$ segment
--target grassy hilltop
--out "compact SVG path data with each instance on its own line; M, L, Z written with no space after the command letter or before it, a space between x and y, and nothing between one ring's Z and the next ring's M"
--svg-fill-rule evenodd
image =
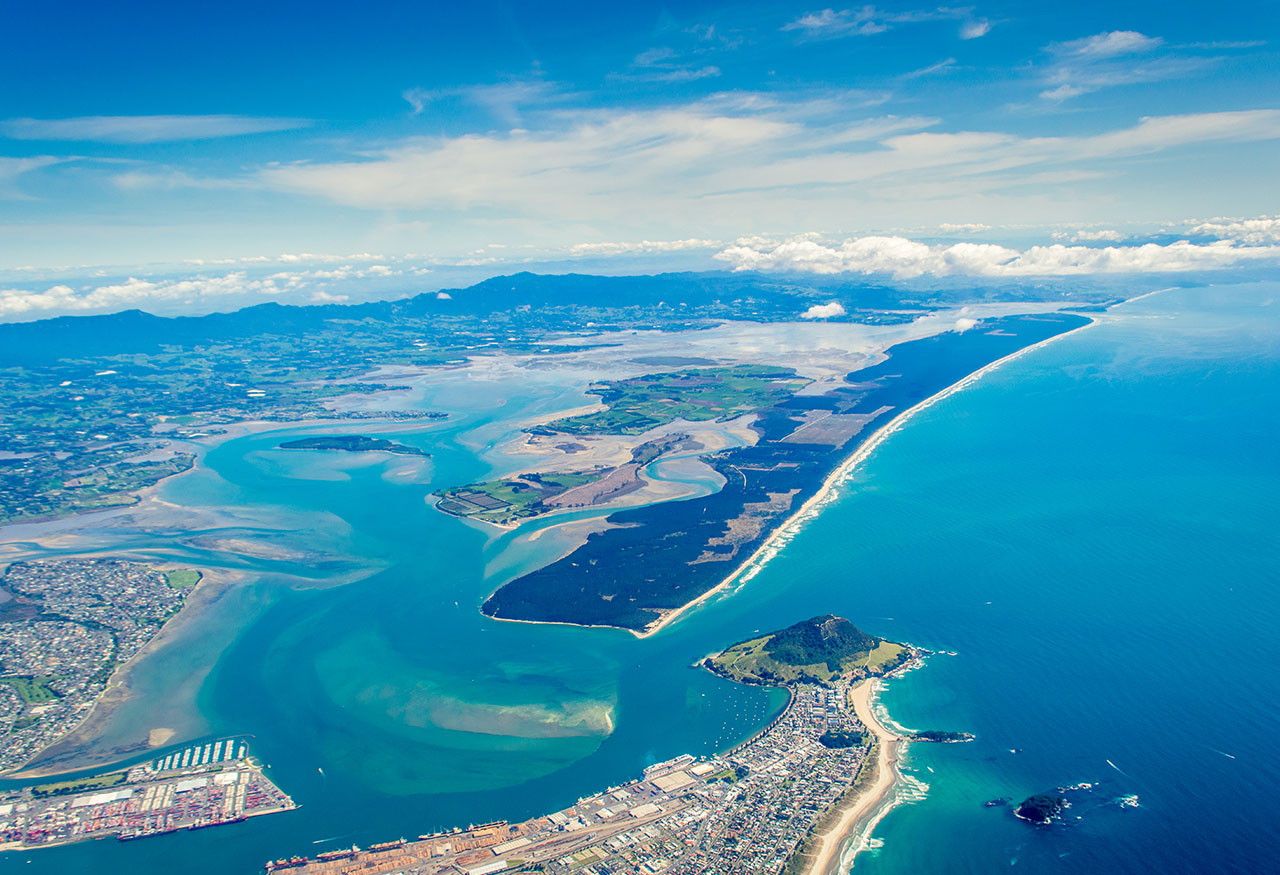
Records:
M910 648L864 633L846 619L827 614L808 619L780 631L739 642L704 663L708 669L739 682L776 685L799 681L827 683L842 675L865 676L880 675L899 665L911 656Z

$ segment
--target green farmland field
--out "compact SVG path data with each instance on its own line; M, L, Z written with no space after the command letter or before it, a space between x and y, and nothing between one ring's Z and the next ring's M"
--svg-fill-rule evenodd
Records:
M587 391L600 396L608 410L559 420L531 429L532 433L595 434L637 434L679 419L691 421L726 420L771 406L788 397L810 382L791 369L762 365L739 365L734 367L693 369L596 384Z

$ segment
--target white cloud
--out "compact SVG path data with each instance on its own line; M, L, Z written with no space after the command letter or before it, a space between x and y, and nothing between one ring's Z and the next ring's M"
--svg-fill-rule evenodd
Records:
M974 233L987 231L991 230L991 226L983 223L941 223L938 228L945 233Z
M250 279L241 271L220 276L187 278L175 280L155 281L131 277L123 282L77 290L60 283L41 292L16 289L0 289L0 317L20 315L37 311L57 310L61 311L118 310L153 302L184 301L252 294L272 297L285 289L275 278Z
M0 156L0 181L11 179L23 173L67 160L51 156L13 157Z
M1089 37L1056 44L1050 48L1059 54L1086 58L1104 58L1127 54L1152 51L1163 44L1163 39L1158 37L1150 37L1135 31L1111 31L1097 34Z
M1183 44L1179 48L1203 49L1212 50L1235 50L1262 47L1268 44L1266 40L1237 40L1235 41L1220 41L1194 42Z
M431 140L407 140L367 160L267 168L260 177L270 186L290 191L318 194L343 203L376 208L439 206L454 210L480 206L550 207L578 200L608 203L619 189L637 185L655 192L689 187L688 171L715 163L717 156L743 154L800 132L800 125L778 121L757 114L732 116L666 109L636 112L586 115L565 130L513 130L505 135L477 135Z
M15 180L21 175L31 171L63 162L67 159L50 156L10 157L0 156L0 195L20 197L12 187Z
M273 274L269 277L274 280L279 280L291 287L299 285L308 280L343 280L400 275L403 271L393 269L386 265L375 265L365 268L357 268L349 264L329 269L316 269L292 272L284 271Z
M169 167L159 169L139 170L130 170L114 175L110 181L123 191L172 190L187 188L214 190L231 190L252 188L252 180L202 177Z
M960 333L962 333L973 328L978 324L978 320L966 317L961 317L956 319L955 324L955 330Z
M1053 88L1042 91L1039 95L1042 99L1056 102L1060 102L1087 93L1090 89L1079 86L1063 83Z
M964 40L969 40L979 38L989 33L991 28L990 22L985 18L981 18L965 22L961 27L959 37Z
M569 247L570 254L576 256L607 256L627 254L665 252L711 248L721 245L721 241L705 239L690 238L685 240L657 241L580 243Z
M313 303L324 304L333 304L344 303L348 301L350 296L343 294L332 294L321 290L312 293L311 300Z
M721 70L717 65L697 63L693 59L703 56L710 50L700 46L685 55L668 46L652 48L638 54L632 62L627 72L612 74L610 78L623 80L657 82L687 82L721 76Z
M16 118L0 122L0 135L14 139L31 140L84 141L137 144L207 139L292 130L309 126L311 122L307 119L258 117L231 115L154 115L150 116L91 116L55 119Z
M646 67L658 65L668 62L675 58L677 54L673 48L669 47L656 47L644 51L636 55L633 61L633 65L637 66Z
M809 39L830 39L858 35L873 35L887 31L897 24L960 19L967 19L972 8L937 7L930 9L889 11L880 9L872 5L836 11L830 8L807 13L783 26L782 31L795 31ZM961 31L962 38L969 39L984 35L990 27L985 19L968 21Z
M721 69L714 65L705 65L700 67L678 67L664 70L660 69L626 74L623 78L641 81L664 82L686 82L721 76Z
M858 9L836 11L829 8L816 12L806 14L783 26L782 31L799 31L812 38L827 38L854 35L871 35L889 30L889 25L876 19L877 10L871 6L865 6Z
M329 269L283 270L264 276L253 276L242 270L210 276L169 277L154 279L131 277L125 280L96 286L88 285L78 288L59 283L44 290L0 288L0 319L56 311L70 313L94 311L111 312L134 307L207 310L226 306L228 301L237 306L254 299L298 298L302 293L310 292L310 301L316 303L343 303L350 296L327 290L329 281L357 280L398 275L402 272L384 264L373 264L363 268L345 264ZM296 259L312 261L339 257L307 255ZM217 259L203 262L197 259L191 262L198 264L224 263L235 259ZM287 260L286 256L260 260L272 263ZM260 258L237 260L258 264Z
M1129 236L1115 229L1083 229L1072 231L1056 231L1051 234L1055 240L1067 240L1071 242L1119 242L1124 240Z
M67 303L75 300L76 292L66 285L56 285L43 292L15 289L0 289L0 317L22 314L35 310L60 309L66 307Z
M1053 57L1053 62L1039 73L1044 88L1039 96L1046 101L1059 102L1114 86L1155 82L1192 75L1215 62L1213 58L1165 53L1157 54L1165 46L1162 38L1149 36L1133 31L1111 31L1080 39L1051 45L1045 48Z
M1250 219L1230 218L1216 218L1196 225L1190 230L1193 234L1216 237L1252 245L1265 244L1280 244L1280 215L1275 216L1262 216Z
M448 293L442 291L437 293L436 298L438 300L451 300L452 296Z
M480 108L502 123L513 126L519 125L524 112L529 108L568 99L571 95L558 89L554 84L540 79L517 79L504 82L439 89L408 88L401 95L409 103L414 115L420 114L433 104L458 100Z
M799 318L808 320L817 319L825 319L842 316L846 314L845 308L838 302L832 302L824 305L814 305L808 308Z
M943 276L961 275L999 277L1080 275L1098 273L1149 273L1211 270L1251 263L1280 261L1280 246L1239 247L1226 240L1201 246L1184 240L1167 245L1149 244L1127 247L1037 246L1021 251L993 244L960 243L948 246L930 245L900 237L869 236L827 245L809 236L789 240L769 248L738 244L725 249L715 257L732 265L734 270L791 271L824 274L853 273L890 275L900 280L926 275Z
M1051 69L1045 78L1046 84L1055 86L1041 91L1039 96L1046 100L1057 102L1116 86L1157 82L1170 79L1187 77L1214 63L1213 59L1194 57L1168 57L1139 62L1128 61L1102 64L1061 64Z
M272 256L249 256L227 260L223 263L230 263L235 261L248 264L277 263L288 264L311 263L330 264L352 262L376 262L390 260L386 255L370 253L355 253L346 255L302 252L304 253L284 253Z
M951 57L925 67L903 74L901 78L908 79L912 79L927 76L946 71L953 67L956 63L956 59Z
M929 132L933 119L886 116L852 120L829 98L787 102L763 95L732 94L680 106L631 111L552 114L540 128L453 137L409 138L348 160L271 166L258 172L258 184L371 210L423 209L447 212L455 222L460 213L502 214L506 221L565 222L569 229L609 222L620 229L653 226L637 218L659 216L669 233L739 234L749 220L777 222L778 209L793 209L799 222L805 210L837 225L837 207L847 213L851 198L899 201L915 195L930 200L998 191L1012 184L1034 184L1040 195L1088 176L1088 170L1067 165L1153 153L1192 143L1280 139L1280 110L1260 110L1146 118L1132 126L1089 136L1031 137L983 131Z

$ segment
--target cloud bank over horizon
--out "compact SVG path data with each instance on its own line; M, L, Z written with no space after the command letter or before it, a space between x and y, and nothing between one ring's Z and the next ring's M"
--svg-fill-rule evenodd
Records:
M1100 274L1150 274L1221 270L1249 264L1280 265L1280 245L1242 246L1228 239L1199 244L1184 240L1166 244L1153 243L1125 246L1039 245L1020 250L992 243L929 244L898 236L866 236L825 244L814 235L802 235L779 242L747 240L721 250L715 257L736 271L793 272L829 275L845 273L882 274L901 281L925 276L1020 277L1061 277Z
M1054 238L1085 241L1014 247L992 242L931 242L900 235L867 235L833 240L814 233L781 238L746 237L728 245L712 239L579 243L553 253L521 254L499 244L453 259L359 253L345 255L304 253L188 261L156 276L132 275L94 282L100 268L50 284L34 282L40 272L30 268L4 272L9 280L0 280L0 322L65 314L89 314L148 307L167 312L207 312L271 301L293 304L331 304L395 298L437 290L449 282L460 288L500 274L526 270L554 274L572 272L617 273L604 267L626 257L624 272L636 274L670 271L672 255L685 256L682 269L825 275L854 274L877 278L877 282L910 281L923 277L993 279L1135 276L1218 271L1228 277L1233 269L1280 266L1280 216L1175 222L1196 241L1115 243L1126 236L1112 228L1055 232ZM812 306L800 319L839 318L845 308L834 302ZM982 224L947 223L936 229L946 234L992 234L992 229ZM30 281L17 284L14 279L30 272Z

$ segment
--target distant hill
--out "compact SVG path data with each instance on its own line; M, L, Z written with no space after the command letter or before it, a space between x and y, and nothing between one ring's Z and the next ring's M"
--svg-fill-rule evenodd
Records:
M963 301L1023 299L1065 300L1063 288L976 287L970 282L948 289L944 283L918 289L896 288L860 278L717 272L692 272L631 276L523 273L495 277L465 288L428 292L400 299L350 304L293 305L268 302L230 312L194 316L160 317L135 309L107 315L65 316L28 322L0 323L0 366L35 366L60 359L155 353L163 348L180 349L266 337L298 337L339 328L346 333L377 332L382 325L411 325L429 334L444 324L498 314L529 313L529 319L548 331L592 325L603 331L620 323L640 323L643 327L676 326L682 320L746 319L760 321L792 321L813 304L841 302L853 320L883 323L891 310L897 321L910 321L918 312ZM1099 291L1076 289L1070 302L1085 305L1111 299Z
M816 300L814 289L752 275L681 273L620 277L581 275L541 275L526 272L492 278L467 288L425 293L403 299L354 304L290 305L269 302L230 312L196 316L160 317L135 309L107 315L65 316L28 322L0 323L0 365L34 365L68 357L78 358L158 352L164 346L187 348L215 342L228 342L264 336L301 336L341 324L349 331L376 330L377 323L430 323L435 319L482 318L489 314L548 309L575 310L606 308L613 313L660 308L672 318L727 318L740 310L742 318L792 318ZM885 287L850 283L847 296L850 305L874 308L902 306L901 297Z
M866 634L846 619L828 614L808 619L776 632L739 642L718 655L707 659L704 664L710 670L741 682L779 685L799 681L826 683L841 675L862 676L880 675L907 660L913 652L911 648Z

